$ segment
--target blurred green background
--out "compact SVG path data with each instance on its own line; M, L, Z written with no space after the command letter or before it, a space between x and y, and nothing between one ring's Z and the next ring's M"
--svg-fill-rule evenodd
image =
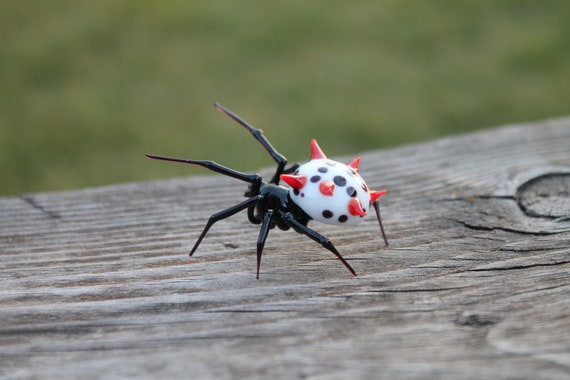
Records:
M144 152L199 159L212 159L245 172L273 165L265 151L240 127L211 107L214 99L265 131L266 136L290 161L305 160L309 154L309 138L316 138L329 157L408 143L508 123L521 122L570 114L570 1L476 1L303 1L269 2L237 1L53 0L49 1L7 0L0 3L0 195L65 189L208 172L200 168L146 160Z

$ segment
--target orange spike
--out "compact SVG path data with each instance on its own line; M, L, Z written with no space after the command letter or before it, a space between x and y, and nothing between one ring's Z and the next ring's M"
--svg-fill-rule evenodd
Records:
M319 185L319 189L322 194L326 196L332 196L334 192L334 188L335 186L333 182L329 180L323 180Z
M280 178L290 186L294 189L298 190L302 189L305 185L307 181L307 177L306 176L302 174L292 175L285 174L281 174Z
M348 210L351 215L356 216L360 216L362 217L366 215L366 212L363 210L362 205L359 199L357 198L351 198L348 203Z
M375 191L372 190L370 191L369 192L371 200L372 203L376 201L379 197L387 193L387 190Z
M325 159L327 158L317 143L315 139L312 139L311 142L311 160L318 159Z
M362 157L356 157L353 161L348 164L348 167L352 168L355 172L358 172L359 169L358 168L361 158Z

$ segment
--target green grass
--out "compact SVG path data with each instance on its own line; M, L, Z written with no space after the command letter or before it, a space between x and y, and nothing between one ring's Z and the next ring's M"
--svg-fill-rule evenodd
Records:
M514 1L305 1L269 2L237 1L178 1L54 0L45 2L7 0L0 3L0 195L64 189L207 172L191 167L145 160L145 152L200 159L211 159L246 172L273 164L263 149L242 129L210 106L215 99L262 129L275 146L292 161L307 159L310 138L316 138L330 156L386 147L503 124L561 116L570 113L570 1Z

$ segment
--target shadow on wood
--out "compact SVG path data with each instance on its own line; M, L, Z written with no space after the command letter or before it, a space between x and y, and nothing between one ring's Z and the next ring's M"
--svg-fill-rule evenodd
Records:
M354 227L341 228L314 223L310 226L327 235L360 275L354 278L328 251L296 232L271 231L265 250L260 281L255 280L255 247L258 227L250 225L243 213L215 225L192 259L187 254L210 214L242 200L243 184L221 176L209 176L122 185L60 193L30 194L17 198L0 198L0 306L0 377L13 378L185 377L204 378L276 377L283 378L528 378L537 379L568 378L570 369L570 118L508 127L393 149L363 153L360 171L370 186L389 189L382 201L384 222L391 246L385 249L373 217Z

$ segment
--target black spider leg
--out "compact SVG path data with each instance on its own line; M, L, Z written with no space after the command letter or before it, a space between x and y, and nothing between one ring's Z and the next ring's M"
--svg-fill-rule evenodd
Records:
M270 183L278 184L280 179L280 175L284 173L287 162L287 159L274 148L264 135L262 130L252 126L240 117L222 106L217 102L213 104L216 108L230 117L235 121L247 129L254 137L267 151L278 166L275 174ZM287 173L294 171L296 168L294 169L287 169Z
M297 221L291 213L284 213L282 216L285 221L290 226L297 232L303 234L307 236L316 242L320 244L325 248L332 252L345 266L355 277L357 275L354 270L342 256L337 250L329 239L315 231L303 224Z
M213 224L219 221L227 218L249 207L253 206L262 200L264 196L257 195L227 209L221 211L211 216L208 221L202 232L196 242L189 254L189 256L192 256Z
M146 154L146 157L153 159L190 164L201 166L218 173L247 182L251 184L251 194L256 194L247 200L211 216L200 236L189 254L191 257L198 247L212 225L218 221L229 217L249 207L248 215L253 212L254 207L263 197L259 195L259 190L262 184L262 179L260 175L256 174L247 174L223 166L212 161L182 159Z
M381 218L380 211L379 203L380 202L376 201L372 203L375 210L379 224L380 228L385 244L385 246L388 246L389 245L385 232Z
M271 227L272 219L274 211L270 209L268 209L265 214L262 225L259 235L257 243L257 270L256 279L259 279L260 266L263 249L268 235L269 230Z
M244 173L228 168L213 161L205 160L195 160L174 158L162 156L153 155L149 154L144 154L148 158L166 161L176 162L195 165L201 166L218 173L250 183L261 183L261 176L258 174L250 174Z

